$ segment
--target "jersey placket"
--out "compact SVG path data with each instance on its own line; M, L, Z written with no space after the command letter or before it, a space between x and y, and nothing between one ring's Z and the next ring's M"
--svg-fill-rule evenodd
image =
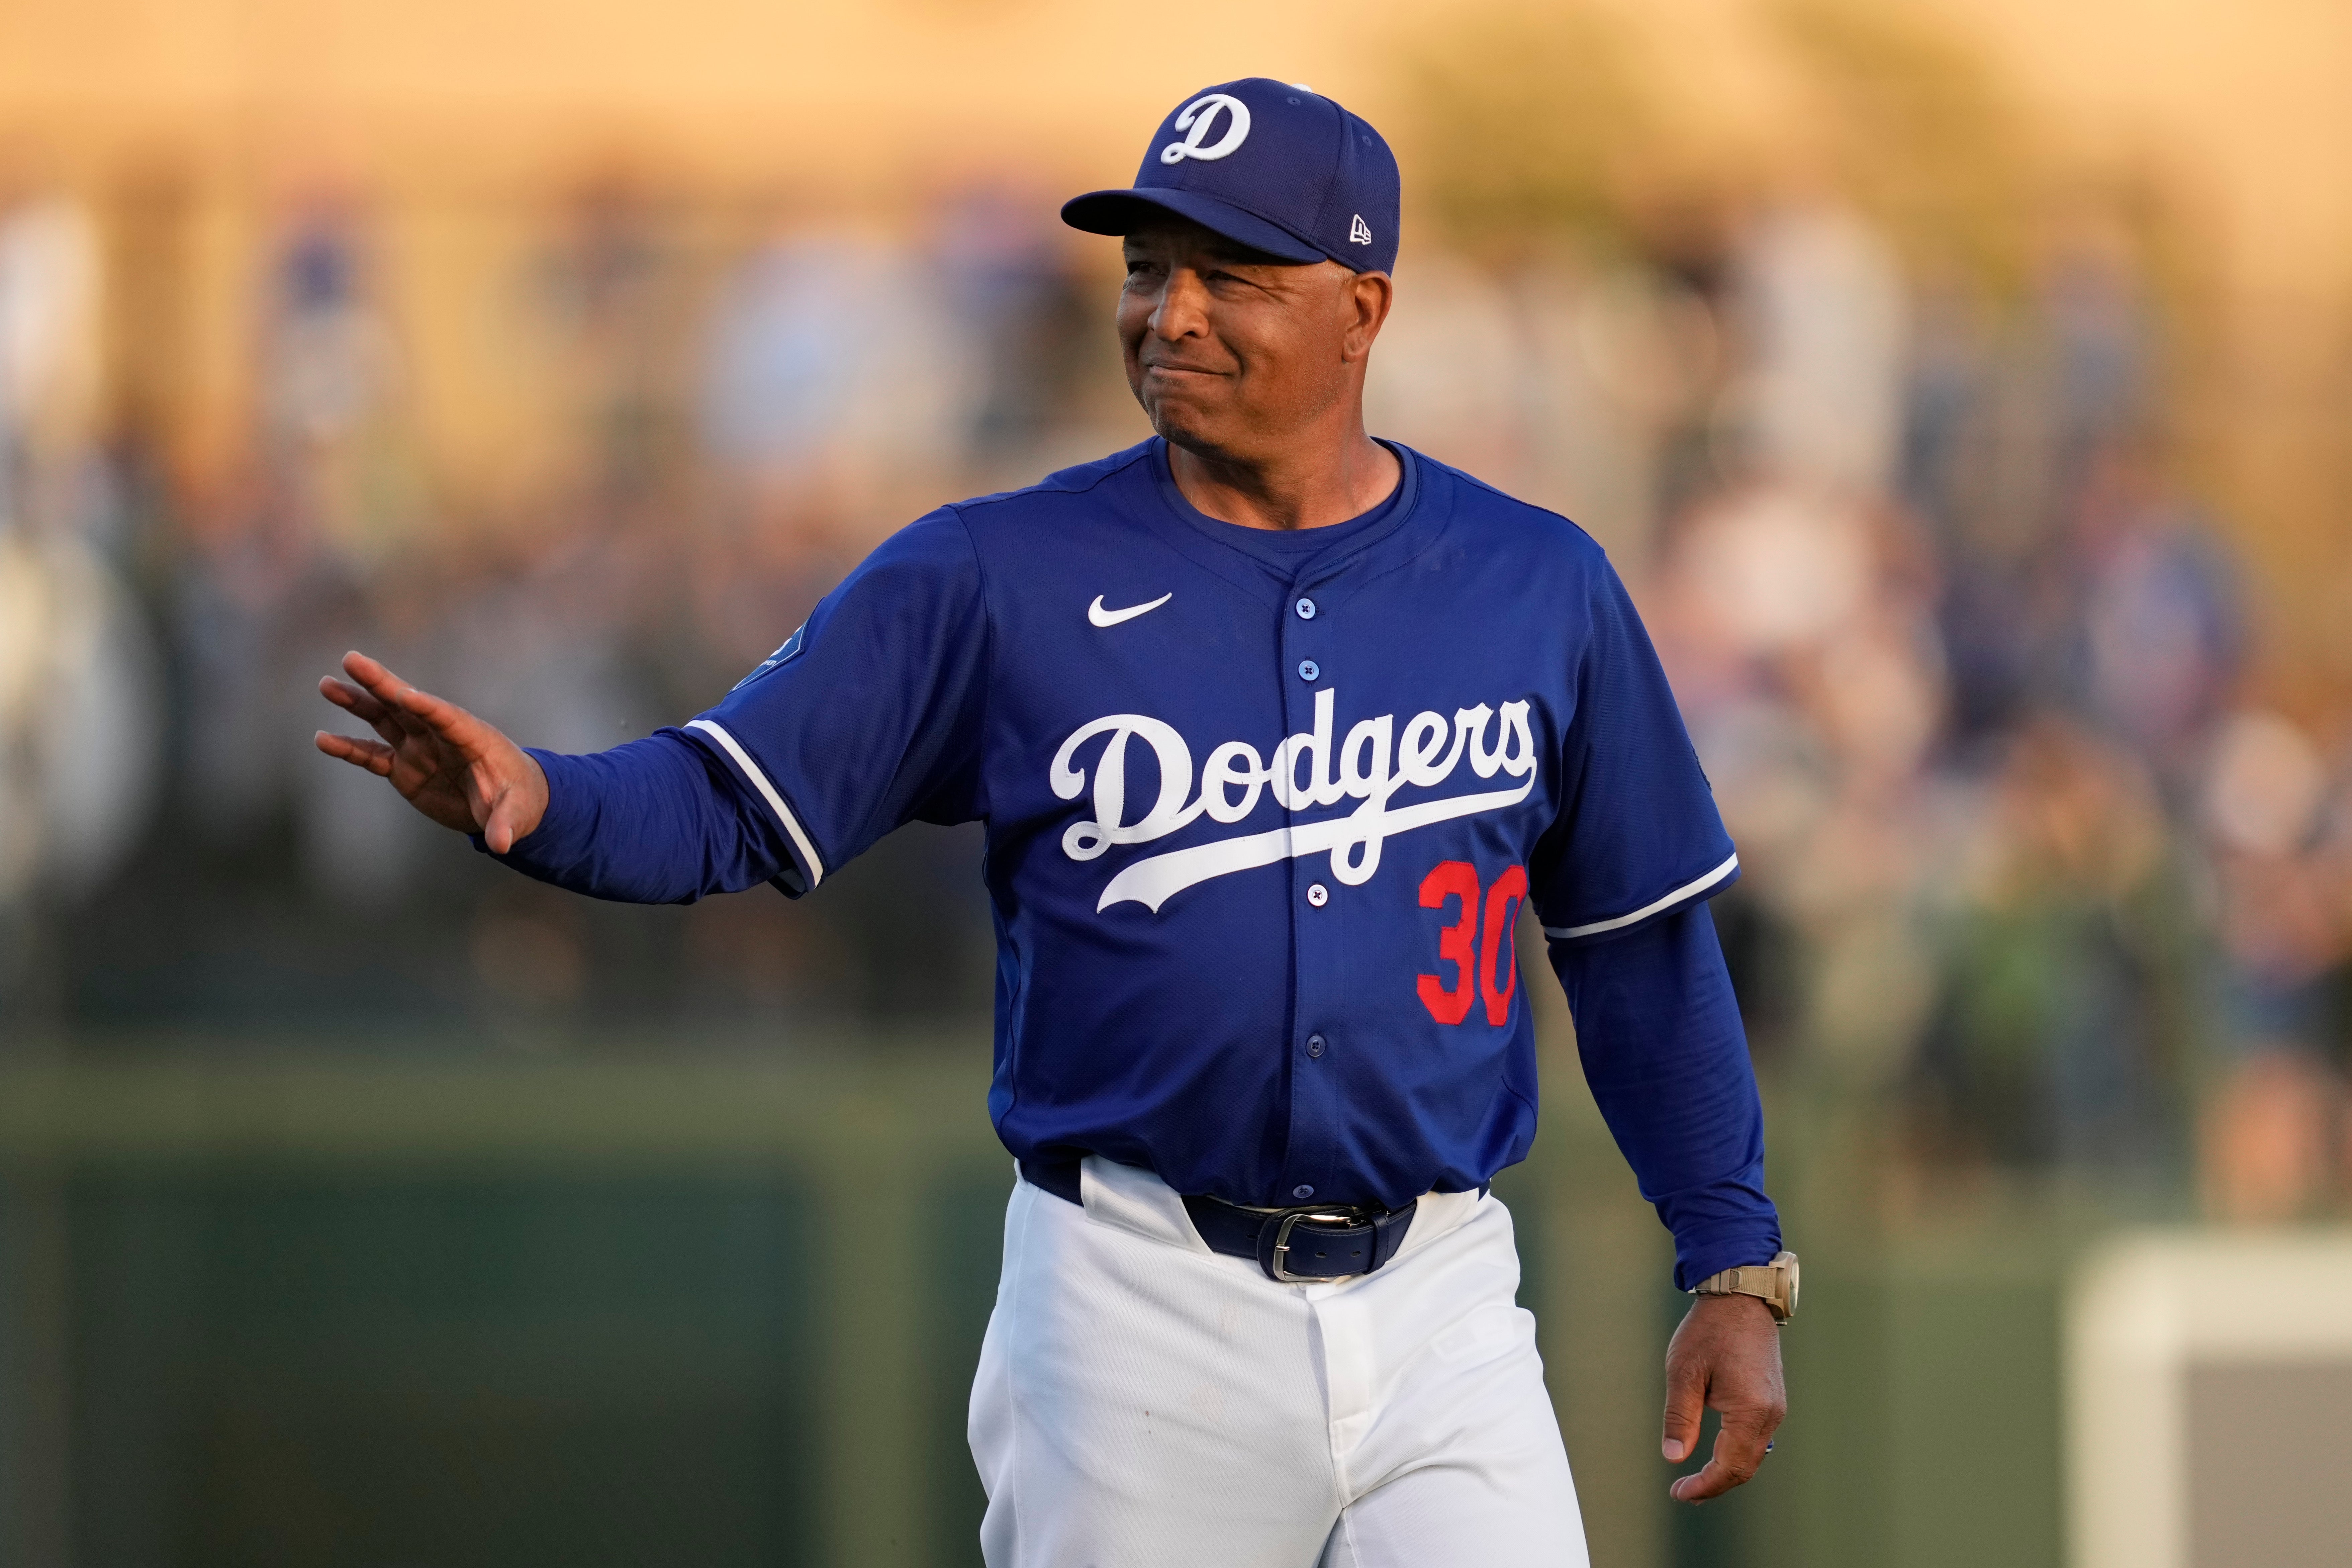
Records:
M1353 889L1339 882L1328 854L1289 858L1293 987L1286 1068L1291 1086L1288 1137L1276 1202L1340 1201L1333 1185L1342 1118L1345 1043L1338 1028L1347 923ZM1286 734L1313 732L1318 693L1336 690L1345 678L1344 654L1318 590L1328 580L1304 572L1295 579L1282 612L1281 658ZM1337 751L1345 731L1335 700L1329 749L1293 776L1307 784L1339 773ZM1308 805L1288 808L1290 826L1329 816L1343 807Z

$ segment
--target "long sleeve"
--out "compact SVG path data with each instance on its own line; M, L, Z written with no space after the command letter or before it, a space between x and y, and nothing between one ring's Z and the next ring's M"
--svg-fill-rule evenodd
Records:
M977 558L965 525L951 509L929 515L887 540L814 609L809 620L713 708L680 727L601 753L568 755L533 751L549 777L550 806L539 827L500 859L537 879L606 900L648 903L682 902L767 881L797 898L882 836L911 819L953 824L980 816L976 763L989 632Z
M712 892L735 891L793 874L775 817L754 808L707 752L675 730L600 752L578 756L531 750L549 779L550 805L539 826L499 860L537 879L601 899L642 903L682 903Z
M1591 1091L1639 1184L1676 1241L1675 1284L1685 1289L1723 1268L1768 1262L1781 1245L1777 1210L1763 1190L1764 1145L1761 1108L1740 1018L1710 913L1703 902L1642 925L1618 940L1591 943L1551 942L1550 956L1576 1021L1580 1058Z

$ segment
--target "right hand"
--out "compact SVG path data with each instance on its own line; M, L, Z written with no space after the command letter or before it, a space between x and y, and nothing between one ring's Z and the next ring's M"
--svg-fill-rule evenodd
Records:
M382 739L371 742L320 731L315 741L320 751L388 779L403 797L431 820L458 832L482 834L490 850L502 855L539 826L550 800L546 778L538 763L500 731L463 709L408 685L374 658L352 650L341 661L348 680L324 677L320 695L370 725Z
M1778 1327L1763 1300L1748 1295L1698 1296L1671 1340L1666 1364L1667 1394L1661 1448L1667 1461L1680 1464L1696 1449L1705 1408L1717 1409L1722 1416L1713 1454L1700 1471L1676 1478L1668 1489L1675 1500L1695 1504L1731 1490L1755 1476L1788 1409Z

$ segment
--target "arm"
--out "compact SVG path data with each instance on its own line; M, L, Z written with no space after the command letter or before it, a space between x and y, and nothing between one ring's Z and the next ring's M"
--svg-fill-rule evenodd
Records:
M1549 952L1576 1021L1580 1056L1590 1089L1647 1199L1676 1239L1675 1285L1685 1290L1722 1268L1769 1261L1781 1245L1777 1211L1762 1189L1764 1146L1761 1110L1743 1027L1710 913L1696 903L1618 939L1582 945L1553 942Z
M1676 1238L1676 1284L1685 1289L1726 1267L1767 1262L1780 1247L1777 1211L1762 1190L1762 1117L1745 1037L1708 910L1690 905L1611 942L1551 944L1551 958L1576 1019L1580 1056L1593 1096L1642 1188ZM1704 1469L1672 1484L1675 1497L1694 1503L1727 1491L1753 1476L1786 1407L1776 1326L1763 1303L1747 1296L1697 1298L1676 1333L1668 1354L1664 1454L1677 1463L1695 1449L1704 1406L1724 1415L1716 1449Z
M368 722L381 739L372 742L320 731L320 750L384 777L420 812L444 826L467 834L508 864L541 880L597 897L636 902L685 902L711 891L734 891L779 876L787 864L771 823L754 814L701 751L672 731L588 757L524 750L475 715L410 686L375 660L353 652L343 660L348 679L323 679L322 696Z
M713 892L734 892L792 874L772 818L754 810L709 755L673 729L642 740L585 756L530 750L548 780L549 804L538 829L499 858L538 880L601 899L640 903L686 903Z
M814 889L825 875L908 819L954 824L984 815L977 772L991 630L977 550L959 513L943 508L891 536L817 606L803 627L709 711L680 729L586 757L528 752L471 713L410 686L376 661L356 652L344 659L345 679L321 681L321 694L374 728L376 742L320 732L320 750L384 777L419 811L537 879L604 899L670 903L768 880L793 896Z

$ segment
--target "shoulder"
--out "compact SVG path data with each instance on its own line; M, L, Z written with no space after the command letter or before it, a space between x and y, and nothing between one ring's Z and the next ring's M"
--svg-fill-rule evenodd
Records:
M984 495L960 501L948 508L975 530L1015 524L1034 515L1055 513L1124 498L1125 486L1150 480L1149 460L1157 442L1150 439L1093 461L1055 471L1034 484L1020 489Z
M1412 452L1423 492L1422 504L1444 518L1448 535L1458 546L1524 564L1565 573L1589 582L1614 576L1604 550L1585 530L1563 514L1517 498L1463 470L1407 447Z
M1124 484L1149 481L1148 458L1153 443L1147 441L1119 453L1056 472L1033 485L946 504L904 526L877 545L852 574L845 586L904 588L918 582L943 591L982 594L992 574L1029 568L1042 545L1066 542L1085 514L1116 510L1132 499L1118 492Z

